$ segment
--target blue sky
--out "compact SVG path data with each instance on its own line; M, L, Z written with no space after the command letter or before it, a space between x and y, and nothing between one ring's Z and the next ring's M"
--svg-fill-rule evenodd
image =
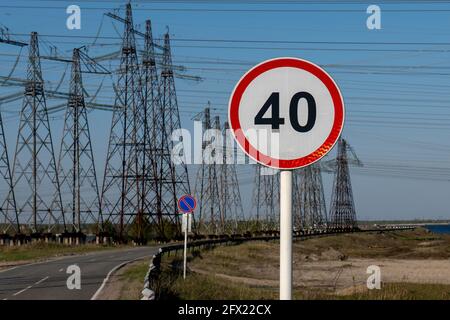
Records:
M183 127L192 129L192 115L199 113L209 100L215 112L225 121L229 94L243 73L254 64L266 59L281 56L292 56L310 60L324 67L333 77L341 88L346 103L347 117L344 134L366 167L351 168L353 189L359 219L438 218L450 218L450 4L418 2L395 4L380 1L382 30L368 30L366 24L368 3L330 4L326 2L311 4L298 2L282 3L248 1L244 3L220 1L177 2L133 1L134 21L142 27L145 19L151 18L155 37L160 39L169 25L175 64L187 66L187 74L202 76L203 81L199 83L177 79L178 98ZM27 41L29 32L38 31L41 35L41 52L53 44L64 54L69 55L72 47L95 43L88 52L93 55L112 52L118 49L120 39L114 28L121 34L122 26L103 16L104 12L123 6L123 1L4 1L0 1L0 23L9 28L15 39ZM98 173L102 172L105 156L111 116L108 112L92 111L90 117ZM10 154L12 158L17 131L17 122L21 101L2 105ZM238 168L245 208L249 211L254 169L246 165ZM7 75L13 67L18 48L0 44L0 75ZM66 30L66 7L71 4L80 5L82 12L82 30ZM42 61L44 77L55 86L66 68L65 64ZM62 127L62 112L52 118L52 133L58 151ZM20 52L23 56L14 72L14 77L25 78L26 47ZM85 76L85 83L89 92L95 92L103 77ZM107 78L98 100L112 104L110 83ZM324 174L325 193L329 202L331 192L332 175ZM2 88L0 94L16 92L22 88ZM62 101L49 101L49 107ZM67 88L67 76L61 88ZM193 181L195 172L193 167L190 173Z

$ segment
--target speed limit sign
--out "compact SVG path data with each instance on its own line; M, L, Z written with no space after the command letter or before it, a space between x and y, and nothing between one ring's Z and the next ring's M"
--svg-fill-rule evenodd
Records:
M333 79L322 69L313 63L295 58L277 58L263 62L249 70L238 82L231 96L229 106L229 120L232 131L238 143L245 153L258 162L269 167L280 169L294 169L309 165L317 161L329 152L339 137L343 127L344 119L344 105L342 96L339 89Z
M295 58L277 58L263 62L249 70L240 80L235 87L229 102L229 121L234 137L244 152L260 164L281 170L280 177L280 299L289 301L292 297L292 235L293 231L292 216L292 169L304 167L316 162L329 152L340 136L344 122L344 103L339 89L333 79L322 69L313 63Z

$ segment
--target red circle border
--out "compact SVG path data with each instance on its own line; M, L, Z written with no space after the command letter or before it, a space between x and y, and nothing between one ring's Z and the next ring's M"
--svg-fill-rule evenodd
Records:
M277 58L265 61L249 70L240 80L234 89L229 102L229 120L232 131L238 144L245 153L259 163L277 169L294 169L307 166L319 160L330 151L338 139L342 131L344 123L344 101L339 89L331 76L318 66L308 61L296 58ZM242 96L250 83L257 77L263 73L279 67L290 67L304 70L312 74L324 83L331 95L335 112L332 130L322 145L310 154L306 156L295 159L275 159L258 151L247 139L243 133L239 119L239 107ZM243 140L244 145L240 144Z

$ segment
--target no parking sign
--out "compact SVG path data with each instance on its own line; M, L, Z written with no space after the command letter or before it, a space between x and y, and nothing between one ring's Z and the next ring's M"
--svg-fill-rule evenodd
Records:
M186 194L179 198L178 203L178 208L179 208L181 212L186 214L191 213L195 210L196 206L196 201L194 197Z

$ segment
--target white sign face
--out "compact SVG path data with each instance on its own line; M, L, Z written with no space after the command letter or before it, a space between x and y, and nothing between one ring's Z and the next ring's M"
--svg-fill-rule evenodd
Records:
M341 94L335 83L327 73L317 66L309 62L293 58L281 58L266 61L253 68L244 75L236 86L230 100L229 115L231 127L240 146L250 157L262 164L270 167L282 169L292 169L306 166L322 158L332 147L337 140L343 128L344 114L344 106Z

